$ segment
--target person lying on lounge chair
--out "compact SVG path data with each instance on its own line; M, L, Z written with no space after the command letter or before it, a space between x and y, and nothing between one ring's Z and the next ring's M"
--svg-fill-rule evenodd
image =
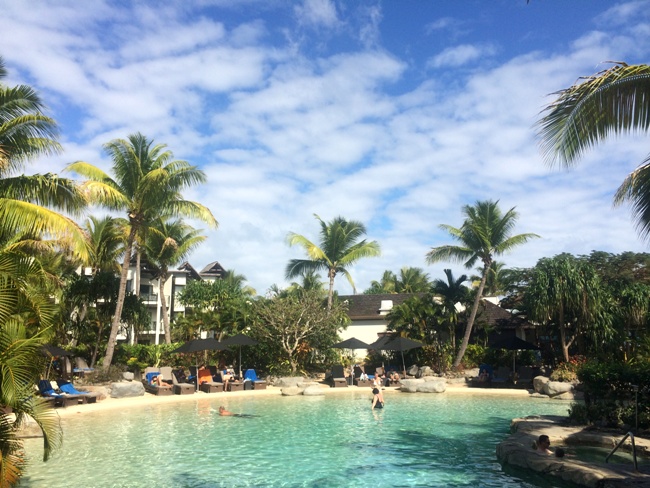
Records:
M162 387L171 387L172 385L164 380L163 381L162 376L163 375L159 374L157 375L152 377L151 381L151 385L153 386Z

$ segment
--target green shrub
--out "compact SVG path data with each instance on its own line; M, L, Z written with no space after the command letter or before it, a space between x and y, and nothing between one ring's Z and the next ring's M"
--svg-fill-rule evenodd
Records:
M463 365L467 368L472 368L477 367L482 363L486 362L486 357L488 348L482 346L477 344L468 344L465 354L463 358Z
M578 380L578 371L586 362L586 358L583 356L574 356L567 362L560 363L556 369L551 373L550 378L553 381L559 381L570 382Z

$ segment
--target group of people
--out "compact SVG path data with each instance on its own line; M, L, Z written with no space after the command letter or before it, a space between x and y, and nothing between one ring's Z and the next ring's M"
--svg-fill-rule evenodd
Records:
M198 368L197 373L199 384L201 383L200 379L209 377L211 381L216 381L220 379L224 386L224 391L228 391L228 386L229 382L237 379L232 365L228 366L222 365L218 373L220 378L215 378L208 372L208 368L204 365L202 365ZM171 379L163 379L162 374L151 375L150 384L159 387L171 387L173 383Z

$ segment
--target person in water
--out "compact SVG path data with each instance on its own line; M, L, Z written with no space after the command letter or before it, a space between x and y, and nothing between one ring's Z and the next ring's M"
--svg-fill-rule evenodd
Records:
M226 409L224 406L220 406L218 410L220 416L234 416L234 414Z
M548 435L540 435L537 440L535 444L535 450L538 454L547 455L552 455L554 452L549 449L550 445L550 440Z
M372 391L373 395L372 404L371 408L373 409L378 408L383 408L384 404L384 399L381 390L375 387Z

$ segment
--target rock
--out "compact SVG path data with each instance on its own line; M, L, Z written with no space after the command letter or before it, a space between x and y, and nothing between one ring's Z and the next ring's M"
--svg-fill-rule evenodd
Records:
M554 381L549 381L544 385L543 392L552 397L563 393L573 391L573 384L564 382Z
M568 392L564 392L557 395L551 397L552 399L557 400L576 400L576 396L577 395L570 391Z
M300 377L281 377L276 380L274 386L281 387L291 387L300 386L304 383L304 378Z
M303 394L303 395L308 396L320 396L324 395L323 387L317 384L311 384L304 389Z
M122 375L124 380L129 381L133 381L134 379L134 373L132 372L123 372Z
M417 392L418 385L424 384L425 380L420 378L418 379L405 379L400 381L401 385L400 390L402 392L409 393L413 393Z
M550 396L541 393L535 392L530 395L531 398L539 398L548 399L549 397Z
M117 382L111 384L111 390L110 394L112 398L121 398L142 396L146 393L143 384L140 382Z
M300 387L296 386L286 386L288 387L283 387L281 390L281 394L284 396L295 396L300 395L303 393L304 389Z
M409 369L408 367L407 374L410 376L414 376L414 377L418 376L418 375L420 368L416 365L412 365Z
M468 369L464 371L464 376L467 377L478 377L480 373L480 369L478 368L471 368L473 369Z
M417 392L428 393L441 393L446 391L447 385L446 381L439 379L435 381L427 381L417 386Z
M91 393L97 397L97 401L101 401L106 399L110 394L109 388L103 386L90 385L79 388L80 390L87 391Z
M548 377L542 376L538 376L533 379L533 384L535 392L539 393L543 393L545 385L550 381Z
M421 377L432 376L435 374L431 367L427 366L424 366L420 368L420 372L419 376Z

